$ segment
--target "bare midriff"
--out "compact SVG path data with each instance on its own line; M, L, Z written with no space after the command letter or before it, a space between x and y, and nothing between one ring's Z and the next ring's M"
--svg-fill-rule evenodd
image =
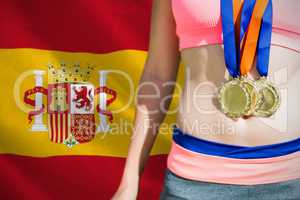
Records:
M185 66L185 82L180 101L180 110L177 117L177 126L185 132L199 138L221 143L246 146L254 146L278 143L292 140L300 137L300 56L299 52L283 47L272 45L271 50L269 69L269 78L277 85L281 92L281 104L280 108L275 115L269 118L263 118L251 117L247 119L241 118L234 120L225 116L220 110L217 98L218 88L227 80L228 75L224 61L223 49L222 45L207 45L199 47L182 49L181 54L182 61ZM257 79L259 77L254 66L249 76Z

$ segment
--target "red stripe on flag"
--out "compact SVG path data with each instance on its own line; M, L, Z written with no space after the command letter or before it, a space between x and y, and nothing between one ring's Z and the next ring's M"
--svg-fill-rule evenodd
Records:
M10 200L11 199L15 200L28 199L59 200L70 199L75 200L92 199L96 199L109 200L117 188L120 180L125 162L124 158L92 156L65 156L42 158L36 158L12 155L0 155L0 164L1 168L0 173L0 199ZM139 199L144 200L152 200L159 199L159 195L162 187L166 164L166 155L154 156L150 157L143 176L141 182Z
M51 114L53 113L49 114L50 120L50 130L51 128L50 136L51 136L50 140L53 141L54 139L54 134L53 121L53 114Z
M55 142L58 143L58 113L57 112L53 115L55 115Z
M0 38L0 48L35 48L52 50L73 51L79 51L101 53L114 51L124 49L132 49L145 50L147 49L149 30L150 26L151 0L124 0L120 1L110 0L53 0L49 1L31 0L22 1L2 0L0 4L0 11L1 15L0 24L1 29Z
M63 130L64 122L64 117L63 113L60 113L60 139L59 143L62 143L63 142L64 128Z
M65 138L63 139L67 139L68 137L68 133L69 135L68 130L68 113L65 113Z

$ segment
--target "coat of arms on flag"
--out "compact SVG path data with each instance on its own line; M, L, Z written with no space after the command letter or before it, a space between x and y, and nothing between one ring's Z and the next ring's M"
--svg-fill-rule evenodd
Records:
M111 123L113 119L112 113L105 108L116 99L116 92L105 85L106 81L107 71L99 71L100 78L99 79L99 87L95 88L93 84L88 81L93 71L93 67L82 68L77 64L71 67L67 67L65 64L61 64L60 68L55 68L53 65L49 64L48 69L48 88L43 88L43 76L44 72L39 70L35 70L36 80L36 86L33 88L26 91L24 95L24 101L25 103L36 107L34 111L29 112L28 117L30 122L34 120L31 131L48 131L50 142L63 143L70 147L76 144L89 142L94 139L96 132L107 131L109 127L106 120L107 118ZM44 125L42 117L45 110L47 110L48 126ZM99 113L100 123L96 128L95 111ZM47 95L47 106L44 106L42 94ZM102 93L99 97L99 104L95 105L95 99L96 95ZM34 100L30 98L31 95L36 95ZM107 95L111 96L108 100Z

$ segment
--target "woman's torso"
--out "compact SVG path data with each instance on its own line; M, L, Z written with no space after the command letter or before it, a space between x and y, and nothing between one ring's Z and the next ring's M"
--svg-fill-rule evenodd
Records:
M191 0L173 0L173 11L177 25L177 32L180 40L182 60L185 66L185 83L180 103L180 109L177 120L177 126L187 133L189 133L197 137L223 143L250 146L278 143L295 139L300 137L300 125L299 121L300 117L300 92L299 88L300 82L300 26L296 21L300 6L299 1L293 0L286 1L278 0L273 0L274 17L272 42L269 68L270 79L274 81L280 89L282 100L281 107L275 115L267 119L252 117L248 119L240 119L235 121L227 117L219 110L219 106L216 97L218 89L228 76L224 61L224 56L221 37L222 31L221 29L219 0L207 0L203 1ZM258 78L256 71L253 66L250 77ZM198 38L197 34L199 32L204 34ZM202 30L197 30L197 24ZM211 32L212 36L205 36ZM188 41L187 37L194 39ZM184 22L189 23L186 26Z

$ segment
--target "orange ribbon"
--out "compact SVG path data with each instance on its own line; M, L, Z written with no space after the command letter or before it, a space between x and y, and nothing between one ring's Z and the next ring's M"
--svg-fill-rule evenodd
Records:
M263 16L268 3L268 0L257 0L255 5L254 8L253 13L251 17L250 23L244 39L241 46L242 50L241 55L240 73L243 77L243 75L247 75L250 71L252 67L254 60L256 52L258 39Z

